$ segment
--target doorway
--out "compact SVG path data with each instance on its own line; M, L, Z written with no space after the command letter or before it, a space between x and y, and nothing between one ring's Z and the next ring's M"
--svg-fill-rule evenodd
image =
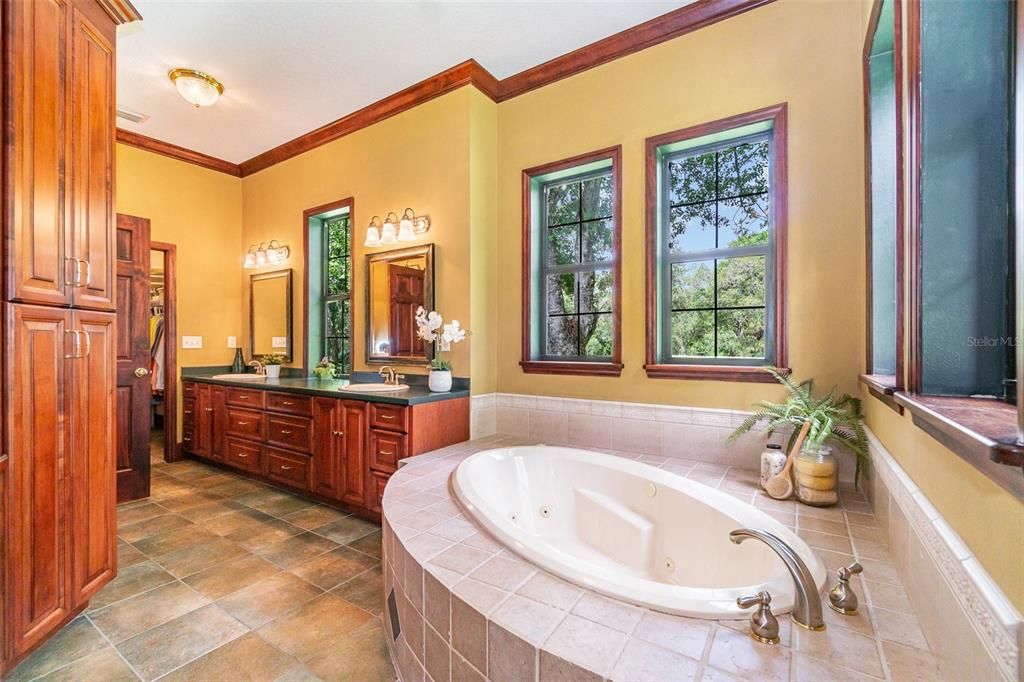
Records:
M176 357L177 338L176 329L176 245L168 243L152 241L150 245L150 318L149 323L152 370L151 379L150 432L150 463L177 461L182 456L178 450L177 433L178 429L177 420L178 411L177 398L178 377Z

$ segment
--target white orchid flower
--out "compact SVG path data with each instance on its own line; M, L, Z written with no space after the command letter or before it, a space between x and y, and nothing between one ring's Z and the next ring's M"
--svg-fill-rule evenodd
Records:
M458 320L452 320L452 322L444 325L442 337L445 342L452 343L457 343L462 341L466 335L466 331L460 328L460 324Z
M434 342L437 338L436 330L442 326L443 320L441 316L435 311L430 311L428 314L422 306L417 309L415 317L417 325L417 336L424 341Z

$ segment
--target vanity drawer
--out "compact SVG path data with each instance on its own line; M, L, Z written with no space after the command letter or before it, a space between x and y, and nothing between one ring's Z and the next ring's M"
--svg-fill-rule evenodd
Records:
M312 447L312 419L307 417L288 416L272 414L266 414L267 423L266 440L269 444L292 448L306 452L310 451Z
M370 413L370 427L395 431L404 432L408 431L407 417L408 411L406 407L399 405L394 405L382 403L369 403Z
M369 465L371 469L389 474L393 473L397 468L398 460L406 457L407 447L407 435L375 429L370 429Z
M197 394L197 387L196 383L192 382L182 382L182 395L185 397L190 397L194 398Z
M263 413L257 411L228 407L226 411L225 433L261 441L262 433Z
M264 396L265 392L261 390L256 390L228 387L226 390L226 405L248 407L261 410L264 406Z
M371 496L370 507L371 511L382 512L382 500L387 482L389 481L390 475L376 472L371 472Z
M225 437L225 463L251 473L262 473L261 458L261 447L257 444L231 437Z
M306 416L311 416L312 412L312 400L310 397L270 391L272 392L267 392L266 401L266 409L268 410Z
M309 482L310 466L309 457L266 447L267 473L268 478L287 484L309 490Z
M196 399L194 398L185 397L182 401L182 419L183 425L194 425L197 417L196 412Z

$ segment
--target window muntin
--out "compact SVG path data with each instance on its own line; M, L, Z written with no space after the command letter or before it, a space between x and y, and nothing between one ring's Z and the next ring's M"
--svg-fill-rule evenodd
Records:
M325 356L337 365L341 373L351 372L352 326L351 321L351 282L352 272L351 249L351 225L350 213L322 219L322 245L323 283L321 303L323 318L322 346Z
M538 243L540 260L539 277L542 305L537 306L536 327L539 333L539 359L546 360L608 361L612 358L614 341L614 232L617 227L614 220L614 183L611 167L541 184L539 194L541 222Z
M659 327L661 338L659 362L683 364L773 365L775 284L772 189L773 137L769 131L664 154L661 159L661 204Z

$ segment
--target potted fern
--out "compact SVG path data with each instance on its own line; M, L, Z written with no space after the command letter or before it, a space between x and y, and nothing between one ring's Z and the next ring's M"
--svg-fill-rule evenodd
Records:
M859 399L846 394L838 395L835 386L823 397L815 398L813 380L809 379L798 383L770 368L766 368L778 382L786 388L788 395L784 403L758 402L756 411L745 419L729 438L731 443L762 423L769 436L779 429L792 428L786 451L794 458L793 466L797 496L800 501L817 506L827 506L837 501L838 464L827 443L837 443L851 450L857 457L855 483L859 483L861 472L869 461L868 446ZM800 453L793 453L792 449L805 422L810 423Z

